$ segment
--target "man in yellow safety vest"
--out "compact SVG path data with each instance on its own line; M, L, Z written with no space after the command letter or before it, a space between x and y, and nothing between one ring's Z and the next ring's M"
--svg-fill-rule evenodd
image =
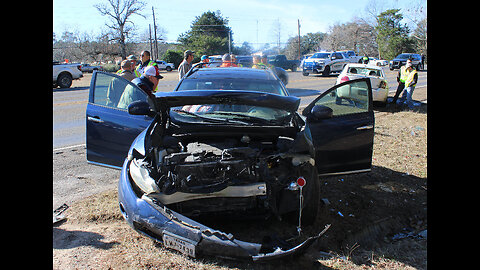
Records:
M137 66L136 71L138 72L137 74L143 75L147 67L152 66L154 66L158 73L158 66L156 62L150 59L150 52L148 51L142 51L141 56L141 63ZM158 89L158 85L154 90L153 92L156 92ZM160 79L164 77L160 75Z
M399 71L397 77L397 81L399 84L396 92L391 103L399 105L405 102L409 108L413 108L412 96L418 79L418 74L416 69L412 65L412 60L408 59L405 66L402 66ZM403 91L403 94L398 103L397 100L401 92Z

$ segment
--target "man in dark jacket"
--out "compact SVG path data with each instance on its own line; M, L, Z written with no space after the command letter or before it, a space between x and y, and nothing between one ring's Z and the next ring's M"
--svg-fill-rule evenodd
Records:
M153 94L154 90L157 87L159 79L163 78L158 72L158 70L154 66L150 66L145 69L144 73L141 77L133 79L131 82L133 83L143 90L147 95L153 99L155 98ZM148 101L144 93L135 88L130 85L128 85L125 89L121 97L117 107L127 109L129 104L135 101L141 100Z

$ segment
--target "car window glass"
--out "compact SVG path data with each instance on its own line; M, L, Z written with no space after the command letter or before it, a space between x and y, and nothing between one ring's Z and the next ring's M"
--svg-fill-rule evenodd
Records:
M335 59L343 59L343 57L341 53L336 53L333 55L337 58Z
M375 76L379 77L382 76L380 70L368 68L356 67L349 67L348 73L354 74L358 74L368 76Z
M189 90L243 90L260 92L264 92L272 94L282 95L286 95L283 90L279 82L272 80L263 80L229 79L185 79L181 84L178 89L178 91Z
M148 101L148 96L141 90L127 80L123 78L114 76L110 74L97 73L95 83L95 89L93 97L93 103L104 106L115 108L123 109L127 109L129 104L135 101L139 100Z
M319 99L314 105L322 105L331 108L333 111L333 116L337 116L342 115L366 112L370 111L369 109L368 84L364 81L360 81L347 84L340 86L328 94Z

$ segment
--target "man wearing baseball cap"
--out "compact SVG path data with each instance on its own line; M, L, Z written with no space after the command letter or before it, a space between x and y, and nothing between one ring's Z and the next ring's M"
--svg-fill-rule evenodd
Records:
M144 71L144 72L140 77L136 78L131 81L133 83L143 90L149 96L153 99L155 99L153 94L158 84L159 79L164 78L159 73L157 68L153 66L148 66ZM129 104L135 101L140 100L145 100L145 95L133 87L129 85L127 85L118 103L117 107L127 109Z
M194 52L190 50L186 50L184 53L184 59L180 65L179 64L178 70L179 76L179 80L181 80L184 75L190 70L192 66L192 62L194 58Z
M145 68L143 75L139 78L137 79L145 78L150 82L153 84L153 85L150 91L150 88L149 91L154 92L156 92L157 84L158 86L158 81L164 77L160 75L158 69L154 66L147 66L149 67ZM144 89L144 90L148 91L145 89Z

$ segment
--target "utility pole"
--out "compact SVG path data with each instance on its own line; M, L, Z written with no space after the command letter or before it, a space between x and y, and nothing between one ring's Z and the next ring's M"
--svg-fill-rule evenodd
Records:
M257 47L259 43L258 36L258 18L256 21L256 45Z
M231 56L231 30L229 30L228 35L229 39L228 37L229 45L229 53Z
M297 23L298 21L298 58L300 61L301 57L301 48L300 33L300 23L298 18Z
M152 47L152 37L151 30L151 26L149 23L149 38L150 52L153 52Z
M155 47L154 60L157 60L158 56L158 45L157 41L156 28L155 20L154 9L152 5L153 20L154 28Z

